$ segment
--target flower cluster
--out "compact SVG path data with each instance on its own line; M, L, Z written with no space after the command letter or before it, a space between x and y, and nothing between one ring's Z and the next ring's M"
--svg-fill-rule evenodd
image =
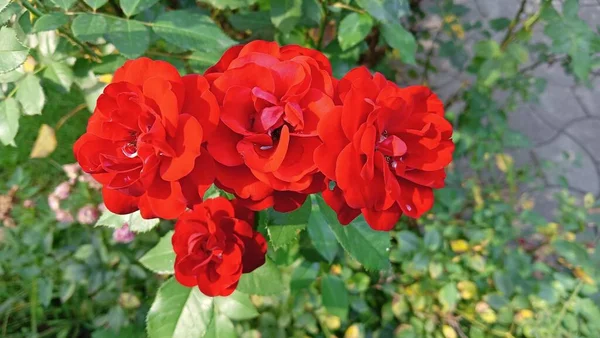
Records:
M196 286L208 296L226 296L234 291L242 274L250 272L264 264L267 245L263 236L255 230L254 211L272 208L280 212L290 212L300 207L310 194L322 193L326 202L337 214L340 223L347 224L361 214L374 230L392 230L402 214L416 219L433 206L433 190L444 186L445 168L453 158L452 126L444 117L443 104L427 87L417 86L401 88L378 73L372 75L364 66L354 69L341 79L333 78L330 61L321 52L294 45L281 47L277 43L258 40L228 49L219 61L202 75L181 76L169 63L142 58L126 62L117 72L98 100L86 132L75 144L74 151L81 168L100 183L106 208L119 215L139 210L144 218L177 219L172 242L176 254L175 277L183 286ZM231 201L221 197L203 201L203 195L211 184L236 197Z

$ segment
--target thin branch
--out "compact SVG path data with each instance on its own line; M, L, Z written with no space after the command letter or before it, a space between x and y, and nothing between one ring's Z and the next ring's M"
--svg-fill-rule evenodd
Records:
M334 7L349 10L357 13L364 14L367 12L358 8L353 7L340 2L337 2L332 5L332 7Z
M435 44L442 30L438 30L432 40L432 45L426 56L424 67L424 71L422 76L421 81L424 85L428 85L428 81L429 69L431 64L431 60L433 56L435 49Z
M316 47L317 47L317 50L322 51L323 47L322 45L325 33L325 31L328 21L328 19L327 0L325 0L324 2L323 0L322 8L324 12L319 30L319 34Z
M75 108L65 115L61 117L61 119L57 122L55 126L55 130L58 131L66 121L80 111L86 108L88 104L83 103L79 105L75 107Z
M511 22L510 23L506 34L501 44L501 49L504 50L507 46L511 39L516 27L520 21L520 18L524 11L526 6L527 0L521 0L520 6L515 16Z

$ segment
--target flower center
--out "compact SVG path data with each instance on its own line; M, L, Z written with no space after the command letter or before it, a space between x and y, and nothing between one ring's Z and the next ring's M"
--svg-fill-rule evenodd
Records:
M403 160L403 156L407 150L407 146L405 142L401 140L398 136L394 135L389 135L388 130L383 130L380 135L378 140L375 146L375 149L384 155L386 162L390 164L391 168L395 170L398 166Z

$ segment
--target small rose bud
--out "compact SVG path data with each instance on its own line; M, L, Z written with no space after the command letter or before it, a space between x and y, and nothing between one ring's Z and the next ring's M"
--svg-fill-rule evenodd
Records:
M35 207L35 203L34 201L30 199L27 199L23 201L23 207L26 208L31 208Z
M69 179L69 184L73 184L77 178L79 173L80 167L78 163L74 163L72 164L67 164L62 166L63 170Z
M87 205L78 210L77 219L79 223L84 224L91 224L95 223L99 216L98 210L92 205Z
M113 235L113 240L118 243L129 243L134 240L135 236L135 233L131 232L127 223L125 223L121 228L117 229L114 230Z
M62 200L67 199L70 193L70 187L71 189L69 182L65 181L58 185L55 189L53 193L58 199Z
M48 204L51 210L55 211L56 213L60 208L60 199L54 194L50 194L48 197Z
M73 216L70 213L70 212L63 210L56 210L55 212L56 220L62 223L72 223L74 220Z
M104 212L107 210L105 204L103 203L99 203L101 204L98 204L97 208L99 212L103 213Z
M102 187L102 185L93 178L90 174L86 173L82 173L82 174L78 179L80 182L88 184L89 187L96 190L100 190Z

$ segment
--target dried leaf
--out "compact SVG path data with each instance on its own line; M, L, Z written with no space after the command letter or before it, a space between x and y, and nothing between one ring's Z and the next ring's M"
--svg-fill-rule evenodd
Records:
M39 129L38 136L31 151L30 158L44 158L48 156L56 149L57 143L54 129L44 123Z

